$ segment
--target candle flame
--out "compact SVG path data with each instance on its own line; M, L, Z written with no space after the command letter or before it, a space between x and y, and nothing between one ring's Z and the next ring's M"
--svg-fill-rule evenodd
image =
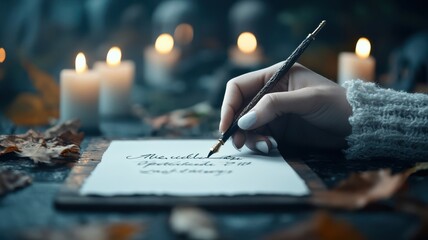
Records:
M75 62L75 68L77 73L81 73L86 71L87 69L86 60L85 55L81 52L79 52L76 57Z
M251 53L255 51L257 47L257 40L253 33L248 32L244 32L240 34L237 40L237 43L238 47L242 52L247 53Z
M175 29L174 34L174 38L178 43L185 44L189 44L191 43L193 39L194 33L193 27L189 24L185 23L181 23L183 24L179 24Z
M0 48L0 63L3 63L5 61L6 57L6 52L4 48Z
M156 39L155 44L155 50L162 54L167 54L171 52L174 46L174 40L170 34L165 33L163 34L162 34Z
M120 48L116 47L112 47L108 52L106 60L108 65L111 66L116 66L120 64L122 55L121 52Z
M357 42L355 51L357 56L363 58L367 58L370 54L371 49L371 45L368 39L366 38L360 38Z

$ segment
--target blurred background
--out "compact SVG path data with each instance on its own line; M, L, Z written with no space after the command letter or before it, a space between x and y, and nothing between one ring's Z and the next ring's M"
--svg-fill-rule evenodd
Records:
M168 1L106 0L1 0L0 5L0 86L0 108L2 116L22 125L43 124L58 117L60 72L64 69L74 69L74 62L78 51L85 54L90 69L96 61L105 61L108 50L113 46L118 46L122 51L122 59L133 61L135 65L135 74L132 90L132 103L153 116L206 101L212 109L219 107L226 82L234 76L266 66L285 59L298 44L323 20L327 20L327 25L299 60L302 64L336 82L338 78L338 59L341 52L354 52L357 41L362 36L371 42L371 56L375 62L373 81L382 86L410 92L426 92L428 76L428 16L424 2L414 0L400 1L394 0L344 1L335 0L319 1L310 0L304 1L266 0L229 1L185 0ZM237 39L242 36L240 47ZM240 36L244 31L251 34Z

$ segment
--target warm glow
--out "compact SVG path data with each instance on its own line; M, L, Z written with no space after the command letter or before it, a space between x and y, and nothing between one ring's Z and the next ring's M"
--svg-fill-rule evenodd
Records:
M192 42L194 33L193 31L193 27L189 24L185 23L182 23L177 26L174 32L174 39L179 43L184 44L188 44Z
M362 58L367 58L370 54L371 49L371 45L368 39L366 38L360 38L357 43L356 45L356 49L355 51L357 56L361 57Z
M116 47L112 47L108 52L106 60L108 65L111 66L116 66L120 64L121 60L121 56L122 56L120 48Z
M162 54L166 54L171 52L174 46L174 41L171 35L166 33L162 34L156 39L155 45L155 48L158 52Z
M237 42L238 47L242 52L247 53L251 53L255 51L257 47L257 40L253 33L248 32L244 32L239 35Z
M0 48L0 63L3 63L5 61L6 57L6 52L4 48Z
M76 57L75 64L75 68L77 73L81 73L87 70L86 60L84 54L81 52L79 52Z

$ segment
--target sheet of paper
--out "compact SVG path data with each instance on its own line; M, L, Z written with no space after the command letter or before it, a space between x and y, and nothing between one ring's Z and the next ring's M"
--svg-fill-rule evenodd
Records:
M120 195L158 195L193 196L226 195L224 196L265 194L286 195L307 195L309 191L305 183L287 163L278 152L266 156L255 153L246 148L239 152L228 142L215 154L208 159L205 157L215 141L211 140L136 140L134 141L113 141L104 154L101 161L87 179L79 192L83 195L115 196Z

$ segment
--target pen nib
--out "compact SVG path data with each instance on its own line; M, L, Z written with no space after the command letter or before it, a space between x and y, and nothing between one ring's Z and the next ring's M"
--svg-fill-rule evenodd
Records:
M214 152L212 151L210 151L207 156L208 159Z
M220 138L217 143L211 148L209 153L208 154L207 158L208 158L213 154L217 152L218 152L219 149L224 143Z

